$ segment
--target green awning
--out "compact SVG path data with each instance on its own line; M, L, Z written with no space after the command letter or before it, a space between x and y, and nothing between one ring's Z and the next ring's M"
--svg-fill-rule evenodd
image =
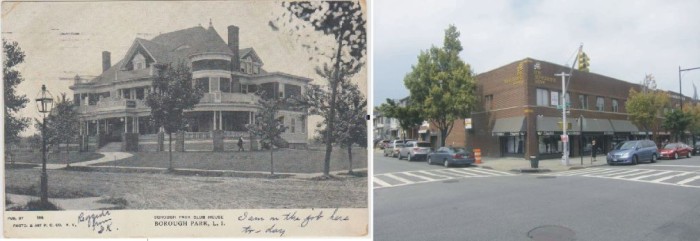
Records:
M627 120L610 120L611 123L615 132L639 132L639 130L636 125L634 125L631 121Z
M525 132L524 119L526 118L523 116L517 116L519 117L500 118L496 120L493 128L492 133L512 133Z

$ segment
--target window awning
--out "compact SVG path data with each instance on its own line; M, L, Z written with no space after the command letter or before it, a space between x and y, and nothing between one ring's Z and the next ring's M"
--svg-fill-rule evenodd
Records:
M540 132L561 132L562 130L560 124L559 126L559 122L561 122L561 117L549 117L540 116L536 117L537 121L536 120L537 131ZM567 121L569 121L568 118Z
M631 121L627 120L610 120L611 123L615 132L639 132L639 130L636 125L634 125Z
M606 119L601 119L585 118L583 128L583 132L614 132L615 130L612 125L610 120ZM537 132L562 132L561 125L559 124L563 119L560 117L537 117ZM569 117L571 118L567 118L567 122L571 123L571 128L567 131L575 132L579 132L581 129L578 122L578 118L574 117ZM620 132L625 132L623 131L617 131Z
M524 120L525 116L517 116L519 117L500 118L496 120L492 132L495 133L512 133L525 132Z
M584 118L583 132L614 132L615 130L612 125L610 120L606 119L602 119ZM575 117L572 121L572 128L574 128L574 131L578 131L580 127L579 126L577 122L578 122L576 118Z

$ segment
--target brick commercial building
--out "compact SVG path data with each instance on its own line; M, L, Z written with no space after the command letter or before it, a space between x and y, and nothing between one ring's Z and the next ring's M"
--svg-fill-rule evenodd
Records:
M150 149L162 149L163 138L151 118L150 108L145 103L146 96L153 91L152 81L156 73L155 66L161 64L174 66L179 62L185 62L190 67L194 84L206 90L205 94L195 108L184 113L187 123L185 132L177 133L176 149L223 150L225 142L234 143L241 137L248 143L255 143L249 136L245 125L255 122L254 114L260 110L259 98L277 98L302 95L311 79L279 72L270 72L263 69L263 61L252 48L239 48L239 27L229 25L226 43L210 23L208 29L201 26L161 34L150 40L136 38L124 57L113 65L110 52L105 51L102 55L102 73L94 79L85 81L76 77L75 83L70 87L74 92L74 98L80 118L82 146L101 146L111 142L121 142L122 150L131 151ZM293 147L307 145L307 112L286 108L279 112L285 125L289 127L282 137ZM154 148L144 145L153 144L157 142L162 147ZM256 90L264 90L265 96L257 96ZM190 148L186 148L189 143L201 143Z
M556 105L561 94L561 77L556 77L555 73L568 72L568 67L528 58L476 75L477 92L482 104L471 113L471 129L465 129L465 121L456 121L454 128L446 140L446 145L480 148L483 156L495 157L504 156L525 157L538 155L542 158L550 158L561 157L564 144L561 140L562 130L561 126L562 112ZM647 131L631 122L625 109L625 105L630 89L641 90L640 85L593 73L574 70L573 77L568 88L567 99L570 104L567 121L571 127L568 131L570 156L590 155L593 140L597 151L605 153L620 141L645 138ZM421 139L435 143L439 140L438 131L424 124L419 131ZM671 106L678 106L678 94L670 92ZM669 139L668 132L662 132L657 141ZM582 116L583 125L578 124ZM687 96L684 101L692 101Z

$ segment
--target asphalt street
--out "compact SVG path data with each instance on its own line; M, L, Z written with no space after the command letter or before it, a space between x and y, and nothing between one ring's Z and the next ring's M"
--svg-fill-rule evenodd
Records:
M424 161L410 162L382 156L378 151L374 156L374 240L596 240L700 240L700 157L676 160L662 160L654 164L642 164L634 166L606 166L544 174L514 174L473 167L445 168L441 166L430 166Z

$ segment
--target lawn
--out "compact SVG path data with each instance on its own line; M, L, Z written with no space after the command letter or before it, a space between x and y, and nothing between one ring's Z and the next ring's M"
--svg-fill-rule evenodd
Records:
M270 151L247 151L245 152L173 152L173 168L179 168L217 170L256 171L270 172ZM324 150L310 149L279 149L274 152L274 171L282 173L318 173L323 171ZM165 168L169 167L168 152L138 152L132 157L114 162L99 163L95 165L104 166L156 167ZM332 171L338 171L347 170L349 165L347 151L340 149L335 149L332 154L330 167ZM353 168L367 168L367 149L355 148L353 152Z
M208 177L150 173L130 173L90 172L59 170L49 170L49 198L105 197L122 202L126 209L209 209L310 208L364 208L368 206L367 177L357 177L342 175L332 179L317 181L309 179L285 178L268 179L264 178ZM14 169L6 171L6 192L14 194L37 195L40 169Z
M99 153L91 152L71 152L67 154L64 152L60 153L47 153L47 163L58 164L66 164L67 157L70 161L72 163L94 160L103 157L104 155ZM41 152L16 152L18 153L13 153L13 157L12 157L15 162L35 163L42 163ZM5 162L9 162L9 160L5 160Z

